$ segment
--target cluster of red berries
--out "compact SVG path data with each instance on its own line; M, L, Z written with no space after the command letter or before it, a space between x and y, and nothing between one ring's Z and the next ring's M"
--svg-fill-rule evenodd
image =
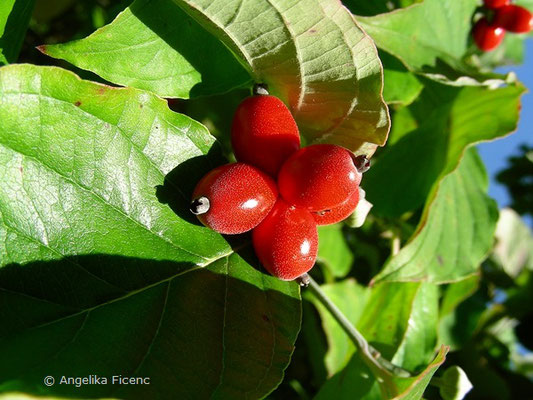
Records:
M268 94L262 85L254 89L255 95L247 98L240 104L234 116L231 133L233 149L238 162L221 166L211 171L200 180L194 191L190 209L203 224L222 234L237 234L252 230L252 239L255 252L265 269L273 275L283 280L292 280L301 276L312 268L316 260L318 245L317 225L327 225L341 221L354 212L359 200L359 185L364 171L368 170L369 162L364 156L356 157L346 149L332 144L319 144L301 148L298 128L289 110L280 99Z
M473 28L472 34L475 42L479 49L486 51L490 51L499 46L503 39L506 31L517 33L527 33L533 29L533 14L526 9L519 6L510 4L510 0L484 0L484 5L489 12L488 15L483 17L477 21Z

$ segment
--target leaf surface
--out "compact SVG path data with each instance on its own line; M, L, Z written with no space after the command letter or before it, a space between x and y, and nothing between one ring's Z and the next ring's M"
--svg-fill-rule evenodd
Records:
M423 205L434 185L456 168L466 148L472 144L505 136L516 129L520 110L520 101L525 88L521 85L491 90L481 87L453 88L426 81L425 90L409 108L416 129L401 134L401 138L392 137L393 146L387 147L375 164L365 175L364 186L369 201L374 204L373 213L389 217L398 217L406 212L415 210Z
M301 313L298 286L267 275L249 264L258 265L250 249L241 249L238 255L224 238L189 217L187 204L196 181L216 163L214 139L201 124L169 110L165 101L138 89L117 89L81 80L72 73L56 68L15 65L0 69L0 287L0 361L1 391L66 396L136 398L209 397L221 399L264 396L278 386L290 358L300 325ZM41 381L47 374L59 379L68 372L69 377L96 375L109 379L109 385L55 385L46 389ZM150 385L112 385L113 375L150 377Z
M189 98L201 95L221 93L249 83L250 77L224 45L208 33L170 0L137 0L128 7L110 24L99 29L86 38L64 44L40 46L41 51L53 57L67 60L78 67L92 71L109 81L118 84L151 91L163 97Z
M427 281L437 283L443 283L461 280L475 273L480 264L492 247L497 218L497 204L486 194L488 181L482 162L476 152L472 149L466 152L458 169L444 178L429 198L418 228L408 244L395 256L387 262L383 269L376 277L374 281Z
M179 21L193 34L204 28L229 48L254 81L268 84L271 92L288 104L302 132L308 140L334 143L371 155L377 146L385 143L389 127L388 111L382 97L382 68L373 42L359 27L351 14L340 2L333 0L306 0L295 3L288 0L231 0L174 0L175 4L195 20L194 26L187 27L191 23L180 16ZM214 64L209 48L197 45L192 53L202 59L195 62L190 54L191 44L181 39L165 25L176 26L174 22L162 23L159 15L155 21L147 21L147 17L134 10L149 2L139 0L109 26L103 28L87 39L58 46L48 46L45 51L54 56L67 59L75 64L104 74L115 82L136 85L136 73L154 59L154 54L162 56L154 70L147 68L149 82L141 86L163 96L170 94L160 88L170 85L162 83L156 74L172 80L171 86L175 86L173 96L183 96L190 88L190 82L182 88L181 77L168 72L175 67L164 54L183 60L178 65L186 65L194 79ZM127 60L117 55L110 59L106 53L113 44L108 44L107 32L118 37L120 52L126 49L129 55L127 62L135 67L124 66ZM158 50L162 44L158 32L174 44L163 53L159 54ZM169 12L182 13L178 10L172 11L169 1L159 0ZM140 37L139 41L131 37L133 32ZM96 55L87 58L86 54L94 51ZM119 82L115 75L125 75ZM203 67L193 71L198 63ZM141 27L144 23L153 30ZM127 24L134 24L135 28L129 28ZM134 52L141 48L139 56Z
M25 36L32 12L35 0L26 0L22 1L10 0L3 0L0 4L0 65L16 62Z

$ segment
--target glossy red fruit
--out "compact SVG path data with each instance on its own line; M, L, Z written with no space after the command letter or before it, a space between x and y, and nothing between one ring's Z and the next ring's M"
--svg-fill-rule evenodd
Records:
M267 215L275 204L278 194L275 182L271 177L256 168L243 163L235 163L221 166L212 170L199 181L193 193L193 200L191 204L191 210L203 224L220 233L227 234L236 234L248 231L256 227Z
M318 236L316 224L309 211L289 206L283 199L279 199L270 213L252 232L253 244L256 254L266 270L273 275L283 280L293 280L312 269L316 259L318 246Z
M336 207L328 210L324 210L319 212L313 212L312 215L317 225L329 225L337 223L342 221L352 214L355 210L360 198L359 194L359 190L356 190L347 200Z
M484 0L484 4L486 8L493 9L499 8L509 4L510 2L510 0Z
M533 29L533 14L525 8L514 5L508 5L497 9L494 17L493 24L513 33L527 33Z
M253 165L275 177L285 160L300 147L300 137L298 128L289 110L281 100L276 97L268 95L256 95L246 99L240 104L235 113L232 125L231 136L233 150L237 160Z
M305 208L311 211L320 211L334 208L348 199L357 189L361 179L361 175L355 167L351 152L339 146L328 144L319 144L302 148L291 156L283 165L278 176L278 187L281 195L285 201L300 208Z
M501 43L503 39L505 34L505 30L493 24L491 25L486 18L481 18L474 26L472 33L475 42L479 49L483 51L490 51L495 49Z

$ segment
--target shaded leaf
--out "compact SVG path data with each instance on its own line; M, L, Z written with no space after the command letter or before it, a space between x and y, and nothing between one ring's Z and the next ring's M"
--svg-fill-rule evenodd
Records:
M418 80L414 74L405 69L405 68L398 60L384 52L380 52L380 57L384 65L384 97L386 102L390 104L408 105L413 102L423 89L423 84Z
M330 273L337 278L341 278L347 275L351 268L354 258L354 256L344 238L341 224L335 224L327 226L320 226L318 230L319 234L319 241L318 260L323 263Z
M412 4L417 2L421 2L423 0L376 0L368 2L364 1L350 0L344 0L343 2L350 10L353 13L360 16L370 16L378 14L385 13L397 8L406 7Z
M319 311L322 320L322 324L328 343L328 348L325 360L326 367L329 375L335 374L344 368L350 359L355 349L351 341L336 321L320 302L316 301L315 297L306 293L306 298L312 301ZM337 283L322 285L321 288L333 302L347 317L353 325L357 324L363 313L370 294L368 289L358 284L352 279L348 279Z
M265 396L279 384L292 353L301 317L298 285L283 282L250 266L258 262L248 249L235 253L223 237L199 225L185 210L196 180L212 166L214 140L203 126L185 116L171 112L163 99L135 89L116 89L81 80L72 73L56 68L14 65L0 69L0 237L0 315L0 373L3 383L0 390L65 396L137 398L194 397L232 398ZM110 378L114 375L150 377L150 385L123 386L111 385L55 385L47 389L42 382L44 376L62 377L67 371L70 376L97 375Z
M40 46L41 51L53 57L65 59L78 67L89 70L114 83L152 91L163 97L174 97L185 98L226 92L236 87L250 83L250 77L224 45L208 33L170 0L137 0L128 7L110 24L96 31L86 38L64 44Z
M461 303L473 294L478 288L480 279L479 275L474 275L465 279L452 283L447 286L441 300L440 315L441 318L449 314Z
M488 181L482 162L473 148L466 152L457 170L443 178L429 198L418 228L408 244L395 256L387 262L382 271L375 277L375 281L417 281L422 280L437 283L451 282L463 279L475 273L481 262L485 258L492 246L497 217L497 207L494 201L486 195Z
M16 62L25 36L32 12L35 0L3 0L0 4L0 65Z
M524 86L514 86L493 90L477 87L458 89L436 84L427 84L424 92L410 108L418 127L409 133L403 133L399 139L393 137L393 143L365 175L365 186L368 200L374 204L373 213L390 217L399 217L405 212L415 210L423 205L434 185L446 175L456 168L466 147L477 142L499 138L515 130L518 122L521 96L524 92Z

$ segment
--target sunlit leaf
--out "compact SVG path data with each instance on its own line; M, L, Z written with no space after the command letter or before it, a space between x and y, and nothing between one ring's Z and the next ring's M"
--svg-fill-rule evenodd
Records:
M81 80L72 73L56 68L15 65L0 69L0 305L0 391L67 396L136 398L224 398L263 397L278 385L289 362L300 324L301 316L298 285L263 274L249 248L236 253L223 237L200 225L187 211L190 194L198 178L216 163L214 140L201 124L169 110L165 101L138 89L117 89ZM42 378L49 375L58 380L64 375L84 377L95 374L110 380L117 375L149 377L150 385L57 385L46 387Z

